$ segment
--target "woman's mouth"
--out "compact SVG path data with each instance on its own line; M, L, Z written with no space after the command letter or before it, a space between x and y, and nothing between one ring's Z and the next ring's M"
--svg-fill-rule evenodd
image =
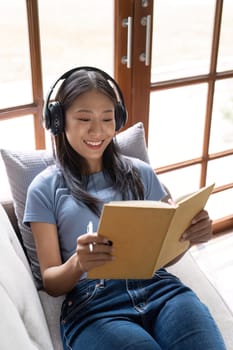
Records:
M100 147L103 143L104 142L103 140L99 141L95 141L85 140L84 143L88 146L96 148Z

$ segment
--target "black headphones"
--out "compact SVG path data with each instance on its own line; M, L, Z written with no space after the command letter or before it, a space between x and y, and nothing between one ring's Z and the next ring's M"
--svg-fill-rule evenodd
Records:
M105 72L97 68L88 66L83 66L74 68L66 72L56 80L54 84L50 88L50 89L46 97L44 105L43 112L44 123L47 130L50 130L53 135L58 135L64 131L65 122L65 118L63 109L62 105L59 101L55 101L51 102L50 101L51 96L55 87L60 80L64 80L71 76L74 72L82 70L97 72L101 74L107 81L113 84L113 88L111 84L109 84L114 90L118 101L115 110L116 131L117 131L124 126L127 120L127 112L124 101L123 95L118 85L114 79L109 75Z

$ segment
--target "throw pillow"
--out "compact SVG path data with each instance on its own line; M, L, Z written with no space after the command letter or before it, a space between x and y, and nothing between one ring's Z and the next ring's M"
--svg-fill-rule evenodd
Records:
M122 153L123 154L127 156L138 158L148 163L149 163L149 158L146 144L144 127L142 122L138 122L132 126L116 135L116 140Z
M53 157L51 152L44 150L22 151L16 151L1 149L0 151L4 162L11 189L14 205L19 227L21 232L23 243L26 249L37 288L42 289L42 284L39 265L37 256L33 237L30 228L23 224L23 219L27 189L34 177L48 166L53 164ZM147 151L143 124L140 122L117 134L116 139L122 153L123 154L129 156L136 157L146 162L149 162Z

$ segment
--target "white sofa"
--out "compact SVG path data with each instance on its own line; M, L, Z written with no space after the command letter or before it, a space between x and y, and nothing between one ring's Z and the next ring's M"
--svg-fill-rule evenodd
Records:
M61 350L62 348L59 330L59 320L60 308L63 297L54 298L48 295L43 291L37 291L27 259L13 227L6 212L13 211L10 202L0 205L0 301L1 305L0 344L0 350L11 350L15 348L16 344L18 349L29 350ZM203 302L208 306L221 330L227 346L227 350L233 350L233 315L225 304L221 297L201 271L189 252L176 264L168 269L178 276L197 293Z
M48 295L42 290L38 291L26 256L23 248L27 242L22 237L23 231L21 214L23 210L25 191L28 184L27 177L29 172L30 177L34 176L36 165L35 159L30 161L22 158L22 154L5 152L4 155L15 206L11 200L0 204L0 308L1 312L0 333L0 350L7 350L17 349L30 350L62 350L59 328L59 321L60 309L63 297L54 298ZM221 330L228 350L233 350L233 316L221 297L198 267L191 254L187 253L177 264L168 269L182 279L181 280L192 288L209 308ZM144 143L144 132L141 122L136 127L136 138L135 134L135 126L122 133L127 145L125 150L123 141L119 138L122 150L127 151L131 142L131 151L137 152L140 158L147 157L144 149L139 152L140 137ZM133 141L129 139L133 129Z

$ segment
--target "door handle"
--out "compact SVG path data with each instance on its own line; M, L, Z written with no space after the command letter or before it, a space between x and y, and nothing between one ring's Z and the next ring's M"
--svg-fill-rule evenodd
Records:
M139 57L140 61L145 62L145 64L147 67L150 63L150 53L151 35L151 15L148 15L141 18L141 24L142 26L146 26L146 35L145 48L145 52L141 53Z
M127 64L127 68L131 68L132 58L132 26L133 20L132 22L132 17L129 16L128 18L124 18L122 21L122 25L123 27L127 27L127 55L122 57L121 60L121 61L123 64Z

